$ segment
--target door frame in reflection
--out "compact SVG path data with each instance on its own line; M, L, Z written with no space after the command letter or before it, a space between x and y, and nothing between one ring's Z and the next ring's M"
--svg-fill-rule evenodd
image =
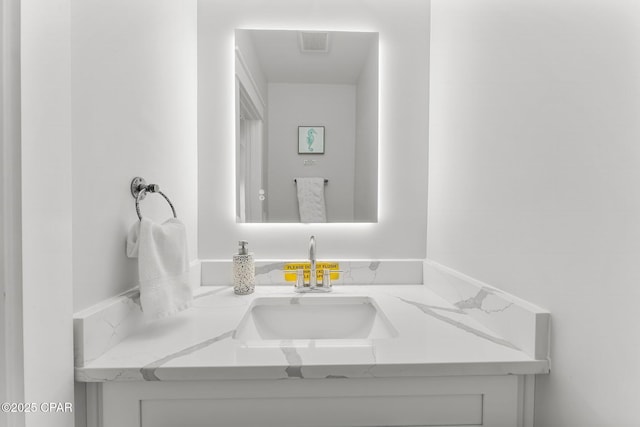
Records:
M238 136L236 150L236 219L240 222L267 222L267 217L264 188L265 186L264 165L266 161L264 142L264 132L263 117L240 80L236 79L238 106L236 129Z

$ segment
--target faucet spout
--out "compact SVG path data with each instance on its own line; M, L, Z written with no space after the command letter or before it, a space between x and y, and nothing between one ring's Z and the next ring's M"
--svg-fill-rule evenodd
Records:
M310 272L309 286L313 288L317 286L317 278L316 257L315 236L312 235L310 238L309 247Z

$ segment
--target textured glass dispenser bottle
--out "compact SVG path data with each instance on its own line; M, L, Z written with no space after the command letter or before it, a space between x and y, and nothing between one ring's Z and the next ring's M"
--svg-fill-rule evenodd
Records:
M253 293L255 288L255 270L253 254L249 253L247 248L248 242L246 241L239 241L239 248L238 253L233 255L233 281L235 294L244 295Z

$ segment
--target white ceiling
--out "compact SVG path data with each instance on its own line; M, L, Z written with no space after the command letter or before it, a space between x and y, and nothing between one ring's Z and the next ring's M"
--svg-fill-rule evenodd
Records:
M244 30L250 31L254 46L263 71L269 83L313 83L336 84L355 84L370 50L374 45L377 49L378 39L378 33L362 32L329 32L329 53L301 53L299 46L299 32L294 30Z

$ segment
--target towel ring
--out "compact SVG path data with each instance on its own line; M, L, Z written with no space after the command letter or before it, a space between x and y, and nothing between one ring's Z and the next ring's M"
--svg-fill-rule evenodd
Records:
M139 202L145 198L148 192L160 194L168 203L172 211L174 218L177 218L177 214L173 205L169 198L159 189L159 185L155 184L147 184L143 177L137 177L132 180L131 185L131 192L132 196L136 199L135 204L136 212L139 220L142 220L142 217L139 206Z

